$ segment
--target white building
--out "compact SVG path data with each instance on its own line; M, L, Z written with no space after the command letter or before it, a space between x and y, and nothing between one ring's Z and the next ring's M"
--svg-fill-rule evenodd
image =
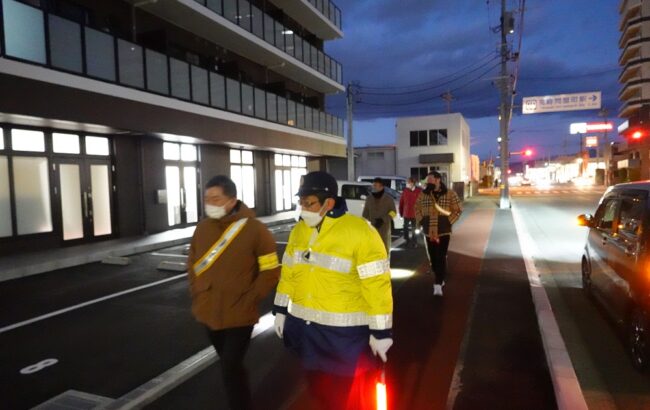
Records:
M470 161L470 129L460 112L451 114L398 118L396 127L397 131L397 165L398 175L424 178L428 172L435 170L441 173L446 184L451 187L453 182L462 182L466 184L470 181L471 166Z

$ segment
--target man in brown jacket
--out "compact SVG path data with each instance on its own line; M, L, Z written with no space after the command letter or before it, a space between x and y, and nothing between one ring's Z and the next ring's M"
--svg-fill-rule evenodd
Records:
M228 176L219 175L212 178L206 185L204 199L206 218L199 222L193 236L188 257L188 274L192 299L192 312L197 321L205 325L210 339L220 358L224 383L230 408L236 410L251 408L248 378L243 363L254 325L259 319L258 304L278 283L280 271L274 238L265 225L256 219L254 213L237 198L236 186Z

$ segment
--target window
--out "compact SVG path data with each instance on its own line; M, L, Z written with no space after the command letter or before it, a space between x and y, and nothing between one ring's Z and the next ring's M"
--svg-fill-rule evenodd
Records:
M0 156L0 237L12 236L12 224L11 207L9 181L8 160L6 156ZM0 141L2 133L0 128Z
M44 26L44 16L42 11L38 9L13 0L5 0L2 2L4 17L5 52L9 55L26 60L44 64L46 63L45 37Z
M85 136L86 152L87 155L92 155L109 156L109 145L108 138L104 137Z
M15 151L20 151L45 152L45 144L44 133L40 131L17 129L13 129L11 132L12 149Z
M369 194L370 187L366 185L342 185L341 190L341 195L344 199L359 200L364 200Z
M275 154L274 158L275 172L275 195L276 211L291 210L296 200L295 194L300 186L301 177L307 173L306 166L306 157L302 156Z
M52 222L48 168L48 160L44 157L13 157L13 181L15 192L15 200L17 231L19 235L47 232L52 232Z
M431 130L417 130L409 132L410 146L428 146L443 145L447 145L447 129L433 129Z
M4 129L0 128L0 150L4 150L4 137L3 130Z
M181 160L187 162L193 162L197 161L197 150L196 146L187 144L182 144L180 147L181 156Z
M166 160L179 160L180 158L180 148L178 144L170 143L165 142L164 144L163 142L163 158Z
M80 154L80 150L79 135L73 134L53 133L52 137L53 139L53 153Z
M255 176L253 162L253 151L230 149L231 177L237 188L237 198L243 202L250 208L255 208Z
M601 230L607 231L611 233L613 228L613 224L616 214L618 210L618 206L619 202L613 199L609 199L601 204L596 213L595 219L597 228Z
M646 207L646 201L640 198L634 197L624 197L621 204L619 227L619 233L628 237L634 237L638 236L642 223L643 214Z

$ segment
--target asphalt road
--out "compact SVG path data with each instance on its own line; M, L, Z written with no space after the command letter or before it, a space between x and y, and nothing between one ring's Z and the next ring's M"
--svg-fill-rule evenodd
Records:
M408 275L393 280L395 307L395 345L390 352L387 373L392 409L443 408L471 409L482 403L493 408L514 408L514 404L530 408L554 408L554 400L530 301L521 256L509 212L496 210L493 196L466 201L464 217L456 227L449 254L450 275L443 299L437 300L430 294L433 277L429 274L423 249L393 251L391 267ZM186 280L177 272L162 272L155 269L160 261L183 259L158 254L182 255L183 247L177 247L132 257L132 264L124 267L93 264L12 281L0 283L0 409L28 409L70 389L112 398L120 397L209 346L203 328L191 318ZM593 212L600 193L588 190L540 191L528 189L513 190L513 200L539 250L535 258L580 382L590 408L650 408L649 377L635 373L628 361L620 334L601 309L581 293L579 259L587 231L574 225L577 213ZM254 398L260 409L311 409L298 363L286 351L271 329L254 338L246 361L251 373ZM186 408L224 409L218 362L148 406L153 409ZM155 285L28 324L24 321L71 306L149 284ZM279 231L274 233L282 254L288 233ZM271 310L272 294L263 303L262 314ZM37 372L20 374L31 365ZM11 330L8 326L26 323Z
M541 278L551 302L557 321L586 400L590 409L650 409L650 376L638 373L632 367L624 348L624 335L598 303L583 294L581 286L580 261L588 229L576 225L576 216L583 213L594 213L603 190L569 189L557 189L550 192L529 188L513 190L513 207L520 211L526 227L537 247L537 252L534 256L535 264L542 273Z

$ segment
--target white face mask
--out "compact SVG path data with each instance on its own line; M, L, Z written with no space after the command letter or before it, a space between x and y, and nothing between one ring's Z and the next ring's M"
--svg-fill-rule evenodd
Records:
M205 204L205 212L208 217L214 219L220 219L223 217L227 214L226 207L224 206L218 206L207 204Z
M307 211L305 210L301 210L300 216L305 222L308 226L313 227L317 226L323 219L325 217L320 215L325 205L324 204L318 212Z

